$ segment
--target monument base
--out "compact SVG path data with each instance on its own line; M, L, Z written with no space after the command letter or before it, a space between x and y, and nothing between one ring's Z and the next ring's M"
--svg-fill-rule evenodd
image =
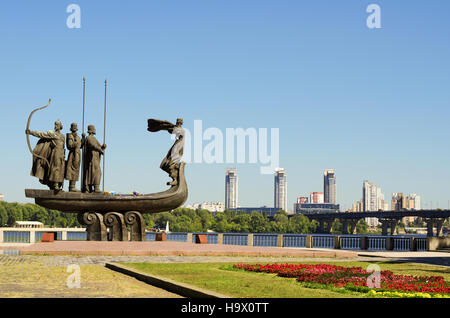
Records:
M125 213L115 212L100 213L98 212L84 212L78 213L78 221L87 227L87 241L146 241L145 228L145 221L141 213L136 211L129 211Z

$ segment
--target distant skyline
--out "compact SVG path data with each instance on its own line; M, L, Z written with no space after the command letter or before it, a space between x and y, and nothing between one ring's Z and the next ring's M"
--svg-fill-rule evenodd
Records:
M447 208L449 199L450 156L448 119L450 115L450 19L450 2L446 0L351 1L246 0L134 1L130 3L115 1L18 1L0 3L0 115L0 134L2 142L0 161L0 191L7 201L30 202L24 195L24 188L43 188L30 174L32 159L26 144L25 127L30 111L52 99L51 106L33 115L30 129L46 131L53 128L54 120L61 119L66 134L74 121L81 127L82 109L82 77L86 77L86 125L94 123L98 132L97 138L103 141L103 104L104 80L108 79L108 109L107 113L105 191L151 193L165 190L170 179L158 166L173 142L168 133L149 133L146 129L148 117L174 122L179 117L184 118L184 128L194 131L196 120L225 134L227 128L279 129L279 166L286 169L288 183L287 206L291 210L297 197L323 191L323 170L335 169L337 177L337 201L343 211L362 198L362 181L368 180L381 187L387 198L393 193L418 193L422 199L422 207ZM185 168L190 197L186 203L224 201L224 176L228 163L203 163L189 163ZM239 206L274 206L273 174L261 174L261 163L249 163L248 157L245 162L233 164L239 176ZM367 7L373 3L381 6L381 29L367 28ZM81 8L81 28L67 28L67 5L75 3Z

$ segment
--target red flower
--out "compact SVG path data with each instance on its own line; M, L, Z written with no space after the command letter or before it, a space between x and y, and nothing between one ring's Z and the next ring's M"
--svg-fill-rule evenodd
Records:
M367 287L367 278L372 274L359 267L346 267L327 264L319 264L315 265L301 264L296 265L292 264L275 264L259 265L238 264L233 266L247 271L270 273L276 274L281 277L287 277L296 278L300 282L309 282L333 285L340 288L344 287L348 284L359 286ZM450 294L450 282L445 281L442 276L420 276L396 275L390 271L381 271L380 275L381 289L433 293L437 293Z

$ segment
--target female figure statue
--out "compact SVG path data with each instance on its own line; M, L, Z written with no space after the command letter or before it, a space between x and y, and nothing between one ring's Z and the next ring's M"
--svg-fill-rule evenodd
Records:
M148 131L152 132L156 132L162 130L167 130L171 134L175 134L176 138L175 142L168 152L166 156L162 161L160 167L162 170L167 172L172 179L172 182L168 182L167 185L176 186L178 183L178 174L180 166L181 159L183 155L184 147L184 138L185 132L182 127L183 123L183 118L178 118L175 125L167 121L152 119L148 119Z

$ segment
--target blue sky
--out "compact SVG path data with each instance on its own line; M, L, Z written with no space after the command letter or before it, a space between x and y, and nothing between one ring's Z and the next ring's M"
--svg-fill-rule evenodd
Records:
M392 192L419 193L425 207L448 207L450 170L449 128L450 102L450 26L448 1L356 1L193 0L185 1L17 1L0 3L0 131L2 138L0 162L0 190L8 201L27 202L23 189L41 187L35 178L30 177L31 159L24 132L29 113L52 97L52 106L32 116L31 130L49 130L56 119L62 120L66 133L73 121L82 124L82 76L87 78L87 124L96 124L99 140L103 140L103 83L106 77L109 81L105 189L123 192L155 192L163 190L168 177L158 166L173 141L167 133L148 134L145 121L150 117L173 121L183 116L186 129L192 130L194 120L203 120L203 127L232 128L280 128L280 166L287 170L289 209L298 196L323 189L323 169L336 169L339 202L346 208L361 198L363 179L378 184L389 201ZM224 173L229 164L190 164L186 170L190 193L188 203L224 200ZM259 174L259 164L236 164L240 184L239 203L243 206L273 205L273 176ZM382 29L368 29L366 7L373 2L381 6ZM66 8L73 2L81 7L81 29L68 29Z

